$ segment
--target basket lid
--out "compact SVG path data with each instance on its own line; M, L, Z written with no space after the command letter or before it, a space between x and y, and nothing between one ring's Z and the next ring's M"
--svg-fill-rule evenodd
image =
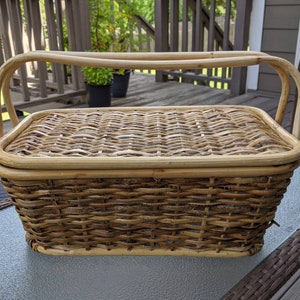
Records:
M1 140L0 148L1 154L1 164L8 167L23 169L116 169L211 167L256 166L278 165L298 160L300 156L299 141L281 127L268 115L260 109L243 106L193 106L191 107L148 107L106 108L50 110L33 114L28 117Z

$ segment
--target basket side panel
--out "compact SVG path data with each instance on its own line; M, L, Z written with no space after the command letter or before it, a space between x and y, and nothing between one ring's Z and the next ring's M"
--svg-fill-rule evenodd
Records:
M194 255L200 255L205 252L212 251L221 254L226 251L233 254L244 252L250 254L257 252L263 246L263 237L267 228L272 224L276 210L290 181L291 173L278 175L242 178L237 177L229 178L185 178L175 179L131 178L104 178L27 181L17 181L2 179L3 185L11 197L22 222L28 239L33 245L49 249L68 251L83 248L87 251L97 248L105 250L123 249L129 252L135 249L143 249L151 255L151 251L158 249L175 254L176 250L186 249Z

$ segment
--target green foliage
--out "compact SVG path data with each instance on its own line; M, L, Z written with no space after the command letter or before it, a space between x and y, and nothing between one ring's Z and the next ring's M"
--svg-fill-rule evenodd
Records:
M112 43L113 39L108 30L111 23L111 18L112 14L110 5L110 1L104 0L89 0L90 14L91 41L91 47L92 51L100 51L98 52L108 51Z
M225 15L226 1L227 0L217 0L216 3L216 15L222 16ZM236 1L238 0L231 0L231 16L234 17L236 12ZM211 0L202 0L203 5L210 10Z
M90 67L84 66L86 67L82 67L83 75L87 83L91 85L107 85L111 83L113 78L113 71L112 69L104 68L96 68Z
M150 0L142 0L139 9L139 14L145 18L146 20L152 24L154 24L155 20L154 11L155 10L154 3L156 1ZM220 16L225 15L226 0L217 0L216 3L216 15ZM231 0L231 16L235 18L236 8L236 4L237 0ZM182 11L183 1L187 1L185 0L179 0L179 20L182 21ZM202 3L205 7L209 9L210 8L211 0L202 0Z
M112 49L116 52L124 52L128 51L132 47L137 46L137 41L134 37L137 24L137 20L135 16L139 13L138 8L138 2L134 0L128 2L125 0L114 1L114 7L113 24L111 24L110 28L113 39Z
M137 23L136 15L139 14L140 1L136 0L132 0L128 2L125 0L89 0L90 12L91 38L92 50L101 52L106 51L125 52L130 50L133 51L140 42L140 36L137 37L136 29Z
M155 20L154 14L155 6L155 1L153 0L142 0L144 1L140 1L139 4L138 11L139 9L139 14L145 18L150 24L154 24Z
M127 70L123 69L115 69L114 72L114 74L119 75L125 75L125 71Z
M132 36L136 26L135 14L137 13L135 3L136 0L128 5L126 1L118 0L120 1L110 0L89 0L90 14L91 40L91 51L101 52L110 51L123 52L128 51L130 47L133 43ZM113 75L113 69L83 67L82 69L84 77L88 84L99 85L107 85L112 81ZM124 70L119 70L119 73L124 73Z

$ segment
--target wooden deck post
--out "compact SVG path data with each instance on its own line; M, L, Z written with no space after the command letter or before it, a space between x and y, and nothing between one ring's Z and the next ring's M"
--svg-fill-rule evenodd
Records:
M236 20L235 29L234 50L247 50L248 47L249 35L250 19L252 7L252 0L238 0L237 3ZM247 67L241 68L234 68L233 71L231 83L231 96L235 96L240 95L244 93L246 89Z
M178 52L179 38L179 0L172 0L170 4L170 32L172 33L170 36L170 51L174 52Z
M89 50L91 46L90 45L91 40L89 26L89 14L88 3L84 1L74 0L68 0L65 2L66 6L66 14L68 31L69 39L69 44L70 50L77 51L82 51ZM84 86L84 82L79 67L71 66L72 74L73 86L75 90L82 88Z
M45 10L47 18L46 18L49 35L49 44L51 49L54 50L60 50L59 47L59 37L60 39L58 27L60 23L58 21L61 17L58 10L55 14L55 7L53 1L49 1L45 0ZM66 83L65 69L63 65L57 64L52 64L53 72L53 78L56 83L57 89L58 94L63 94L64 92L64 83Z
M1 1L1 6L2 12L6 14L7 20L2 21L6 24L8 33L10 29L11 36L8 34L8 38L13 41L14 53L11 52L12 55L24 53L23 45L22 40L23 42L23 34L21 20L21 16L20 5L19 1L16 0L6 1L6 5L4 3L5 1ZM19 70L21 85L23 96L24 101L30 101L30 96L27 84L27 74L26 67L22 66ZM14 22L9 21L14 19Z
M168 43L169 38L168 29L169 15L168 11L169 7L169 0L155 0L155 52L165 52L169 51L169 41ZM165 81L167 81L167 76L165 75L160 71L156 71L156 81L160 82Z
M24 1L24 10L27 23L27 32L29 43L30 50L44 50L45 48L44 38L42 29L41 14L40 10L39 1L33 0L29 1ZM36 64L37 72L36 76L39 78L40 94L42 98L47 98L47 92L46 81L48 78L47 70L45 62L37 62Z
M3 62L9 58L12 57L12 52L10 46L10 37L8 27L9 29L9 24L7 6L5 2L6 1L0 1L0 32L2 40L2 45L4 54L3 57Z

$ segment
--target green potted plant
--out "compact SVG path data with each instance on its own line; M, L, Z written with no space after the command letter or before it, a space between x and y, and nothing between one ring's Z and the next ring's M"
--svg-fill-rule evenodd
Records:
M111 13L109 1L105 0L89 0L90 14L91 42L91 47L90 51L95 52L101 52L110 51L113 40L111 34L108 29L110 23ZM113 75L113 70L106 68L99 68L84 66L82 68L83 76L87 85L88 97L88 103L90 107L110 106L111 104L112 85Z
M96 68L90 67L84 66L86 67L82 67L83 75L87 84L88 93L89 97L88 99L88 103L90 107L107 107L111 105L111 93L112 95L111 89L113 77L113 70L106 68Z
M107 51L122 52L135 51L139 42L141 41L140 36L137 40L136 28L137 24L136 14L138 14L139 1L135 0L128 1L124 0L89 0L90 14L91 38L91 51L95 51L100 52ZM123 70L113 70L113 79L111 88L113 97L122 97L126 96L131 71L122 69ZM89 75L94 73L96 79L96 69L89 70L89 66L84 69L84 76L88 84L90 84L88 79ZM103 71L99 71L98 77L103 77Z

